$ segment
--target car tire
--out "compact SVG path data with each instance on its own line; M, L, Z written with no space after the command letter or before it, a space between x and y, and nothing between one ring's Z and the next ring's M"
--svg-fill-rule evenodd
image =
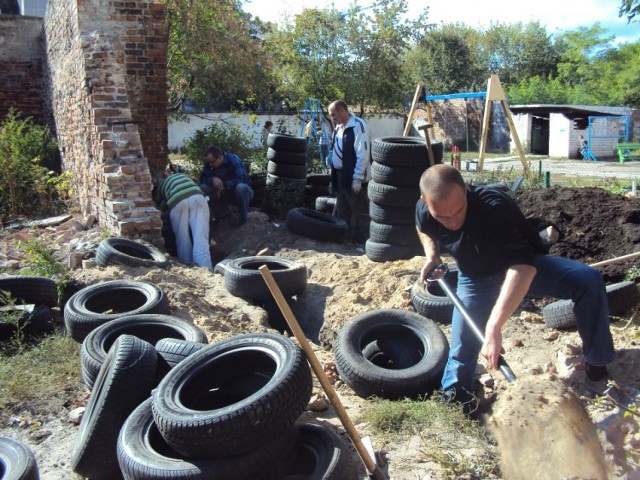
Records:
M262 333L239 335L208 346L188 357L169 372L154 391L152 406L154 420L165 441L176 451L187 458L220 458L244 454L268 442L270 437L286 431L292 432L295 421L304 410L311 396L312 380L309 366L302 351L293 341L279 334Z
M426 169L422 166L396 166L392 167L376 162L372 162L372 180L378 183L387 185L403 187L414 187L419 186L419 181L422 174Z
M5 291L11 294L12 299L24 302L25 304L44 305L50 307L54 307L58 305L58 292L56 282L46 277L16 275L0 277L0 291ZM0 306L4 304L0 298Z
M419 187L397 187L378 183L371 180L368 184L368 196L371 202L374 202L380 205L394 207L410 207L415 209L415 205L420 197L420 191Z
M374 140L372 146L372 158L374 162L393 167L398 166L405 166L424 167L424 169L429 168L429 159L424 137L381 137ZM443 153L444 150L442 142L433 141L431 144L434 157L435 163L442 163Z
M305 179L305 186L306 184L306 179L307 169L306 165L293 165L277 163L274 161L268 161L267 166L267 173L280 177L294 178L299 179Z
M174 316L154 314L140 314L117 318L99 326L90 332L83 341L80 355L83 380L89 389L92 389L96 378L109 350L119 336L125 334L132 335L153 345L162 339L169 338L202 343L207 343L206 334L198 327L191 322Z
M337 370L342 380L358 395L364 398L375 396L388 399L415 398L429 394L438 388L447 359L449 349L447 339L434 322L416 313L397 309L383 309L369 312L354 317L339 331L334 348ZM394 346L381 354L380 350L369 350L370 359L363 353L367 347L379 339ZM419 360L408 366L401 359L412 358L411 352L419 352ZM377 360L378 364L372 363L372 359Z
M102 366L79 427L71 455L71 469L80 475L94 479L114 479L119 473L117 457L117 441L119 432L126 419L139 404L150 396L156 372L157 353L152 345L131 335L123 335L116 340Z
M0 436L0 477L4 480L40 480L39 472L34 453L23 443L19 441L5 437Z
M370 223L370 239L375 242L382 243L386 243L396 245L417 246L421 246L420 238L419 238L414 224L401 224L389 225L372 221Z
M162 268L167 266L169 262L166 256L153 246L147 245L128 239L111 237L101 241L96 252L96 265L104 267L111 265L121 265L135 267L158 267Z
M224 280L225 286L231 295L250 300L267 300L273 298L259 270L262 265L267 266L283 294L289 296L300 294L305 290L307 283L307 271L304 265L281 257L271 256L250 256L230 260L225 267Z
M370 200L369 206L369 210L371 221L389 225L413 225L415 229L415 205L412 207L393 207L381 205Z
M285 220L285 225L288 230L295 234L321 241L325 241L337 243L344 243L348 229L347 223L342 219L323 212L306 208L296 208L290 209Z
M169 312L168 300L161 288L154 284L149 282L134 280L112 280L86 287L71 296L65 306L64 311L65 326L69 335L79 343L94 329L102 324L119 317L147 313L165 314ZM114 313L103 313L109 311Z
M365 253L369 260L376 262L383 262L401 260L414 258L415 256L424 255L424 251L421 245L396 245L385 243L372 241L370 238L365 243Z
M416 281L411 290L411 298L413 306L420 315L445 325L451 324L452 317L454 306L453 302L446 294L438 282L429 282L425 284ZM456 291L458 272L457 267L450 266L446 281L452 290Z
M282 151L302 153L306 155L307 147L307 139L304 137L299 137L282 133L269 133L267 140L267 146L276 151Z

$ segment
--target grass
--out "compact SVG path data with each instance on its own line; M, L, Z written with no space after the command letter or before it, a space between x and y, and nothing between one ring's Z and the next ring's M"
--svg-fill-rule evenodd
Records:
M436 398L436 399L391 401L380 399L371 400L358 422L368 422L375 433L376 439L380 439L386 443L396 443L400 439L419 436L425 448L420 452L425 460L439 464L445 479L469 479L496 478L498 459L497 447L490 442L482 425L465 417L459 408Z
M18 405L33 411L52 412L59 411L69 400L69 393L77 390L81 386L79 344L69 337L58 332L32 340L28 344L15 339L0 343L0 410L10 409Z

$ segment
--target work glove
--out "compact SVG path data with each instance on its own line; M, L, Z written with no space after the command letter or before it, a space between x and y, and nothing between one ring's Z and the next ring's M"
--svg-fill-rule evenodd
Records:
M362 188L362 181L357 179L354 179L352 183L351 189L354 194L358 194L361 192Z

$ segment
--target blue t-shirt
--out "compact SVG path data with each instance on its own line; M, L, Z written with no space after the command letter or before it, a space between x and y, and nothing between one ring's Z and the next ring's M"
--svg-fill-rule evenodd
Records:
M534 265L534 254L547 253L545 246L538 234L529 224L514 200L506 193L492 187L478 187L467 185L467 212L463 226L457 231L449 230L432 217L425 203L420 198L416 206L416 224L419 230L436 242L440 253L447 253L455 259L461 273L466 276L480 278L496 274L518 264Z

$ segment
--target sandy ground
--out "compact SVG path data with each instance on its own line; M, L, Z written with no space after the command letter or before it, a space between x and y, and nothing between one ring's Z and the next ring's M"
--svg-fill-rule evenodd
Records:
M341 327L354 316L374 309L393 308L412 310L410 291L424 260L420 257L394 262L378 263L370 261L362 250L353 246L319 242L289 233L283 223L253 211L249 223L241 227L219 224L213 230L215 259L254 255L266 248L272 254L304 263L308 272L308 288L294 301L292 309L323 364L333 363L332 340ZM609 478L640 478L640 430L636 414L629 414L605 397L598 399L584 386L579 339L575 330L557 331L546 327L540 314L540 305L527 301L504 330L505 357L519 379L553 372L579 398L596 426L598 438L605 452ZM173 260L167 269L118 267L93 268L90 261L72 273L79 287L110 279L129 278L148 280L161 286L169 298L172 314L191 320L206 332L210 342L249 332L272 331L266 310L227 293L222 275L184 266ZM77 396L69 400L69 409L33 419L28 411L3 412L0 416L0 434L23 440L34 449L43 480L78 479L70 469L69 459L77 427L69 418L71 409L86 402L87 394L80 387ZM4 266L21 264L21 254L14 242L37 236L58 247L58 257L67 259L71 252L81 253L87 260L92 257L103 233L97 226L87 228L77 216L63 224L38 230L4 229L1 236L0 261ZM365 422L357 425L360 435L370 435L385 471L390 478L402 480L421 480L447 478L439 465L424 454L430 447L421 436L399 439L397 443L379 445ZM638 326L633 311L623 319L614 319L612 326L618 356L610 369L613 380L628 397L621 398L633 409L637 387L640 383L640 349L637 338ZM507 385L499 373L488 374L480 369L484 386L481 391L483 415L479 418L489 426L494 400L504 394ZM625 201L625 206L607 212L604 223L621 226L630 213L640 211L640 200ZM366 401L354 395L346 385L340 385L337 391L350 416L356 418ZM628 253L637 249L638 239L623 239L617 230L605 239ZM330 407L321 413L304 413L340 427L335 411ZM569 221L562 226L567 243L575 244L571 232L585 230ZM606 250L586 256L596 262L620 253ZM554 206L554 194L543 203L559 215L565 202ZM523 198L521 206L529 208L540 200ZM471 446L465 449L494 448L488 444ZM587 212L589 205L575 205L570 205ZM564 191L557 194L561 198L571 192ZM549 223L557 223L558 218L549 218ZM576 239L588 237L583 231ZM581 452L565 452L578 457Z

